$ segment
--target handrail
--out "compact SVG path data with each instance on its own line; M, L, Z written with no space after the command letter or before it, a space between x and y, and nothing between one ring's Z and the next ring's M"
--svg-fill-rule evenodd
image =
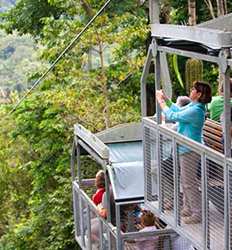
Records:
M202 153L204 152L212 158L216 160L224 162L223 161L225 156L223 154L216 151L210 148L205 145L190 139L180 134L164 125L160 125L150 118L143 118L143 122L147 124L149 124L155 129L161 132L161 133L165 133L165 135L172 137L174 137L177 143L182 143L186 146L192 147L190 148L199 153L199 148L200 148Z

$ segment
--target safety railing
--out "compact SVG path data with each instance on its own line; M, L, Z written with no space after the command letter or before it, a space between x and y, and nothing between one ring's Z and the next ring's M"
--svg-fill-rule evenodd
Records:
M109 249L116 249L135 250L139 247L148 245L150 246L154 246L154 249L159 250L174 250L172 249L184 250L188 249L192 245L189 241L184 238L179 236L174 230L170 229L157 229L156 231L148 232L140 232L136 231L132 232L128 232L124 233L122 231L119 238L117 232L117 228L107 221L99 216L96 207L92 202L86 193L80 188L76 181L73 184L74 209L75 227L75 238L78 243L82 249L100 249L104 250Z
M124 237L123 246L125 250L149 249L164 250L182 250L191 249L191 242L184 238L179 236L174 230L170 229L161 229L154 232L146 232L146 236L144 237L145 233L139 232L130 234L130 233L125 234Z
M231 250L231 207L232 181L232 168L231 159L225 158L223 154L217 152L209 148L202 144L197 143L182 136L166 125L159 125L151 118L143 118L143 125L144 158L145 174L145 204L162 219L181 235L190 239L197 249L208 249L213 250L224 249Z
M96 207L91 200L84 190L80 187L75 180L73 183L73 202L74 212L75 234L75 238L78 243L82 249L86 249L90 250L93 249L116 249L116 230L114 226L99 215Z
M87 143L92 136L86 137L87 142L75 136L71 158L72 185L73 189L73 209L74 215L75 237L76 240L82 249L119 249L138 249L138 244L153 244L157 250L171 250L175 249L181 250L185 250L189 248L192 243L180 236L172 229L168 228L155 230L151 232L143 231L139 231L137 227L141 222L140 220L141 210L140 215L134 214L135 208L143 208L142 200L133 200L113 201L115 202L110 208L109 212L110 216L106 219L102 218L99 214L98 209L90 198L95 188L93 174L91 173L90 179L86 179L82 172L86 171L84 163L86 159L85 152L89 153L94 161L99 163L97 167L101 167L105 169L107 165L107 159L101 156L102 148L101 148L94 144L98 153ZM151 172L150 170L149 176L153 178L150 183L155 183L155 180L159 179L155 174L154 176L155 171ZM153 188L152 192L156 194L157 186L156 184ZM157 195L153 195L151 199L157 199ZM108 177L105 183L109 183ZM136 219L136 223L134 223L134 219ZM82 152L83 153L82 157L80 157ZM141 183L137 182L139 186ZM170 146L169 150L172 150Z
M147 245L154 246L154 249L161 250L171 250L175 249L181 250L185 250L189 248L191 244L189 241L181 237L172 229L157 229L156 231L148 232L147 231L141 232L138 231L122 232L119 228L121 228L119 221L121 221L119 216L116 220L117 226L112 225L111 223L99 216L96 207L88 196L75 180L73 183L73 196L74 200L73 204L74 208L75 236L76 240L82 249L86 249L91 250L91 249L112 250L116 249L135 250L139 247ZM117 233L118 228L120 230L120 234Z

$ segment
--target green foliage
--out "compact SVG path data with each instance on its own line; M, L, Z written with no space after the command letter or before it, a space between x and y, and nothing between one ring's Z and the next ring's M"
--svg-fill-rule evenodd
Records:
M0 31L0 86L4 88L8 88L12 90L22 91L22 90L27 88L31 83L30 79L28 79L29 75L39 68L40 64L37 57L35 49L35 44L32 38L27 35L20 37L15 33L11 35L7 35L2 31Z
M28 203L28 198L30 194L31 182L31 177L26 168L30 165L32 157L29 146L24 138L20 136L16 139L11 138L11 131L15 128L15 124L13 120L6 116L8 110L4 108L0 108L0 117L7 117L1 121L0 146L1 144L0 155L1 160L0 163L0 180L1 184L0 189L0 199L1 203L0 212L0 236L2 236L8 229L11 225L13 223L20 221L20 219L28 216L29 211L27 207ZM27 155L24 154L25 151L29 151Z
M145 58L145 42L148 36L148 30L145 10L137 6L133 0L114 2L97 20L79 41L77 45L62 59L53 71L36 91L17 109L15 113L0 123L0 179L1 183L0 192L1 207L0 212L0 249L13 250L24 250L45 249L49 250L68 249L78 249L74 238L73 225L71 179L69 167L74 123L80 123L93 132L97 132L120 123L140 120L140 77ZM15 8L5 15L5 28L9 31L16 29L21 33L30 33L36 38L40 37L40 43L43 47L38 47L44 69L48 67L77 34L82 30L86 23L105 1L94 0L84 1L58 0L41 1L29 0L19 0ZM179 23L181 13L186 10L186 5L175 3L178 8L174 17ZM87 162L84 174L94 176L97 167ZM182 93L176 78L173 78L175 93ZM0 106L0 112L1 118L8 112L9 108ZM10 59L9 52L0 54L0 58L6 60ZM182 73L185 61L181 60L179 66ZM40 75L35 75L30 79L36 79ZM182 20L186 20L186 16L181 16ZM183 0L180 3L187 3Z
M62 117L66 111L62 106L53 105L53 100L49 100L49 95L42 93L39 95L35 94L30 100L26 101L22 107L15 112L13 119L17 125L8 133L11 140L18 140L22 137L25 141L25 145L22 149L24 158L19 160L18 164L15 167L19 173L17 173L17 179L25 172L25 177L19 180L16 186L18 190L12 191L11 195L17 195L17 202L27 189L27 197L22 197L23 201L27 202L22 210L25 215L18 218L12 221L9 226L9 233L3 236L1 242L5 249L66 249L75 249L74 239L68 235L72 235L73 226L72 221L70 176L69 165L69 150L71 142L71 124L67 124ZM28 185L25 180L26 176L30 177ZM22 164L28 158L29 162L25 163L23 168ZM21 181L24 186L19 190ZM9 172L10 166L6 166ZM20 209L14 209L19 213ZM28 213L25 214L24 208ZM12 184L9 184L12 190Z
M203 78L208 80L207 81L211 86L213 95L217 95L218 89L218 77L219 75L218 66L214 64L211 64L207 62L205 62L204 65Z
M9 12L2 16L5 30L10 33L14 30L17 30L21 34L25 34L30 33L35 36L39 36L40 32L43 27L43 18L52 16L56 19L60 17L63 12L62 8L57 6L53 6L49 1L45 0L38 1L36 0L21 0L16 2L16 6L8 11Z
M16 111L9 119L11 126L7 126L7 138L11 143L7 148L1 147L0 152L6 155L2 163L6 169L2 179L9 175L9 180L1 187L6 196L0 196L2 205L0 226L1 232L0 248L21 250L28 249L76 249L77 245L74 238L73 225L71 179L69 166L74 124L78 122L94 132L98 132L107 127L126 122L140 120L139 80L145 57L145 42L148 33L147 22L143 11L139 10L132 0L127 4L113 5L101 16L81 39L75 48L66 55L43 83ZM33 8L38 7L38 13L28 21L28 26L24 23L17 23L21 33L29 32L35 35L40 34L42 46L39 51L44 64L52 62L62 50L84 26L89 17L85 8L71 1L51 1L47 3L58 10L65 9L65 13L58 19L52 15L46 17L40 7L44 5L38 1ZM34 1L19 1L15 9L10 12L18 15L16 19L8 15L9 21L13 26L21 15L33 14L28 3L34 3ZM22 187L17 193L11 182L14 180L10 174L9 160L15 164L15 179L19 179L23 175L17 184ZM89 1L89 6L94 14L103 1ZM85 174L94 176L97 167L91 165ZM31 24L44 15L41 22L31 32ZM16 160L8 151L17 149L22 151L20 155L16 150ZM27 3L25 13L20 8L22 3ZM0 132L4 130L4 124L0 124ZM94 57L90 57L90 51L94 51ZM0 147L4 142L3 137L0 141ZM119 7L125 8L120 12ZM15 198L9 200L9 196ZM20 200L19 204L13 205Z

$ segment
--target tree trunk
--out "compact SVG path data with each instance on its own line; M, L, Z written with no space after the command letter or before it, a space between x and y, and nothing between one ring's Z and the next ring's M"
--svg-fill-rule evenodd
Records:
M105 102L105 106L103 110L103 112L105 123L106 128L109 128L110 126L110 119L109 102L109 94L107 84L107 78L105 74L104 66L104 62L103 47L102 41L99 41L99 53L101 68L101 81L102 91L104 96Z
M80 0L81 4L84 9L86 13L89 17L92 17L93 15L94 14L92 9L90 5L87 0Z
M218 0L216 1L217 3L217 15L220 16L227 14L227 4L226 0Z
M188 0L188 11L189 17L188 21L190 26L192 26L196 25L196 0Z
M204 0L209 10L210 14L213 19L215 18L215 15L213 5L211 1L212 0Z

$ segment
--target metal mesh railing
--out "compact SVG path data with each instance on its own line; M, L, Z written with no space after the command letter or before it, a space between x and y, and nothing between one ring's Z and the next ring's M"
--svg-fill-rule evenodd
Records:
M144 128L144 162L145 170L144 168L145 174L145 181L147 184L145 187L145 191L146 199L150 201L157 199L157 191L158 187L157 186L158 174L158 170L156 152L156 144L157 146L156 140L155 131L151 129L147 128Z
M206 159L207 179L207 204L206 202L208 215L207 221L208 223L208 240L207 244L209 248L216 249L224 249L224 199L225 201L224 192L224 165L218 163L214 160L208 158ZM220 244L217 243L220 242Z
M115 227L104 219L99 216L97 210L95 206L90 199L79 186L75 181L73 184L74 207L75 229L75 237L78 243L82 249L87 249L91 250L99 249L103 250L112 249L116 249L116 240Z
M136 235L134 235L133 239L128 239L124 241L124 249L127 250L147 249L164 250L184 250L191 249L191 242L184 238L178 235L173 231L167 230L163 229L165 230L158 230L154 232L149 236L144 237L140 232Z
M190 235L192 240L201 244L203 244L203 233L201 224L202 220L202 196L200 188L201 179L199 179L199 174L201 171L201 166L200 162L201 158L201 155L191 148L183 143L176 143L177 153L176 157L177 159L177 163L179 167L178 176L180 180L178 184L180 192L176 198L178 205L176 211L178 220L178 224Z
M160 146L159 144L160 160L161 167L160 170L160 192L159 196L161 197L161 207L162 211L170 211L170 213L173 213L174 199L174 175L173 160L172 143L171 138L163 135L160 135L159 138ZM174 214L172 214L173 218Z
M120 237L117 236L117 228L100 217L99 216L96 208L83 190L75 181L73 184L74 201L75 231L75 238L82 249L95 250L116 250L118 245L122 249L130 250L143 249L147 249L146 246L153 247L157 250L185 250L190 248L191 242L176 234L173 230L167 229L158 229L152 232L146 231L138 231L138 229L130 230L128 226L126 231L121 233ZM121 206L123 211L130 205ZM129 224L129 219L127 215L126 220ZM121 223L124 223L122 216L121 218ZM160 222L160 226L164 224Z
M150 119L144 118L144 131L150 131L144 134L145 142L144 154L145 159L143 160L151 163L145 165L146 173L148 174L152 165L151 160L146 159L148 155L146 150L150 150L149 156L153 155L151 151L154 149L157 169L157 194L156 199L152 196L145 194L145 203L168 224L175 230L183 234L192 241L197 248L214 250L223 249L229 249L228 243L231 245L231 218L230 213L231 201L229 197L229 207L227 210L227 201L224 189L226 188L230 195L232 192L232 175L230 172L226 173L225 162L227 159L221 154L203 145L192 141L167 128L162 125L158 125ZM145 179L146 193L150 189L153 184ZM226 185L225 176L228 176L229 184L229 189ZM155 145L149 145L153 140ZM225 218L230 218L230 222Z

